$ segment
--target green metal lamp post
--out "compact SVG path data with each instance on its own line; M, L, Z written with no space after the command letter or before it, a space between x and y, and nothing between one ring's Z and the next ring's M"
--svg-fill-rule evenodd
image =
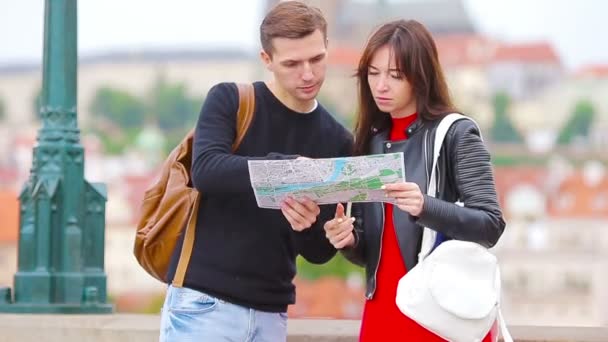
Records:
M7 288L0 288L0 312L25 313L112 313L113 306L107 303L106 276L104 269L104 240L106 189L104 184L89 183L84 178L84 149L80 143L76 109L77 89L77 0L46 0L45 7L43 74L43 88L41 109L42 126L38 134L30 176L20 195L20 217L18 270L14 278L14 294Z

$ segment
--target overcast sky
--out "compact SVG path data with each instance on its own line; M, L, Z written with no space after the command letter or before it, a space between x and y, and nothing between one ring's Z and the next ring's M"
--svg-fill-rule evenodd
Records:
M257 30L262 12L263 0L79 0L78 4L79 36L79 52L81 56L110 51L147 48L206 48L216 46L241 47L252 50L258 47ZM507 41L522 41L547 40L552 42L567 68L574 69L586 64L608 64L608 17L608 0L464 0L472 18L482 32ZM42 52L43 0L0 0L0 65L30 63L40 63Z

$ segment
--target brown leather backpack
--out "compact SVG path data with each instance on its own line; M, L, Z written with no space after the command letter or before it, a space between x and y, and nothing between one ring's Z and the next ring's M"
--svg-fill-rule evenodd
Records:
M193 129L186 136L182 142L173 150L165 161L160 172L160 179L145 192L137 228L134 250L135 256L141 266L152 276L166 283L171 280L166 278L171 257L179 237L185 227L186 231L177 268L173 280L173 286L181 287L193 248L198 209L201 194L193 187L190 172L192 157ZM252 84L237 84L239 96L239 105L237 115L237 131L232 150L236 150L240 144L253 118L255 98Z

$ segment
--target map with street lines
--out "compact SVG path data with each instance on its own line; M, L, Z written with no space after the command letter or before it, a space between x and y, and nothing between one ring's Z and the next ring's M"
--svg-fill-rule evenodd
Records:
M389 202L381 186L388 183L405 182L404 170L403 153L391 153L365 156L319 159L267 160L263 161L257 160L248 161L250 178L258 206L262 208L271 208L278 209L285 198L290 196L296 199L307 197L319 204L325 204L353 202Z

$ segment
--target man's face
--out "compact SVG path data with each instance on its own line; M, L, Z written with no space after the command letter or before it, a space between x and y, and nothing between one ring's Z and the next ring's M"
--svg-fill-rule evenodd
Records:
M271 41L274 48L271 58L266 52L262 51L261 56L268 69L273 72L276 83L285 92L298 101L304 102L312 100L316 97L325 78L327 54L326 40L320 30L316 30L311 34L305 37L298 39L275 38Z

